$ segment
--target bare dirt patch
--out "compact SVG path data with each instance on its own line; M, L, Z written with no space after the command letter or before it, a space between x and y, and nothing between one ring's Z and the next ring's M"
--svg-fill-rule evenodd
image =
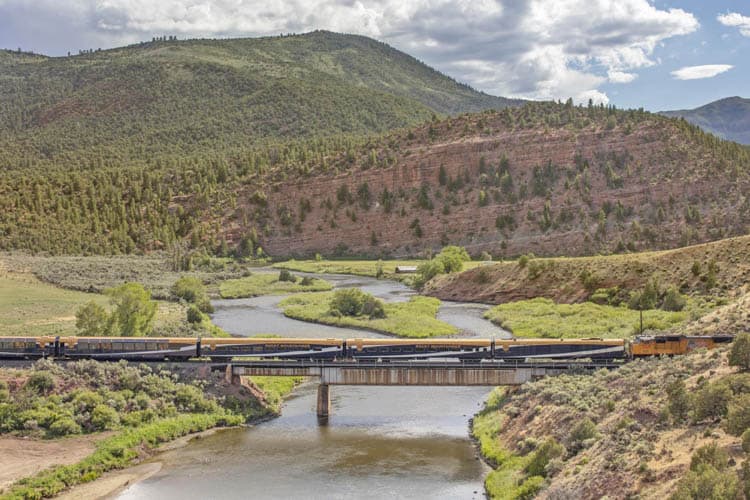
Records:
M43 470L56 465L66 465L76 463L94 452L96 442L110 434L102 434L83 436L51 441L8 437L0 437L0 456L2 456L2 466L0 470L0 491L22 478L34 475Z

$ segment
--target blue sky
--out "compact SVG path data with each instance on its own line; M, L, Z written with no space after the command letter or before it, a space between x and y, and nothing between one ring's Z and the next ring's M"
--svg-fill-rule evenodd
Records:
M594 101L654 111L695 107L713 100L736 95L749 98L750 0L408 0L0 0L0 47L24 49L55 56L90 48L109 48L149 39L156 35L175 35L180 38L257 36L304 32L319 29L366 35L393 45L447 74L491 94L532 99L573 99L579 102Z
M608 84L601 86L615 105L625 107L643 107L650 110L684 109L693 108L720 98L739 95L750 99L750 37L742 36L738 28L721 25L716 15L734 11L750 17L750 1L719 0L705 1L691 0L678 2L655 2L656 6L662 8L678 7L694 14L701 27L691 34L675 37L664 42L664 46L655 49L655 56L662 60L660 64L641 70L637 79L626 85ZM689 80L678 80L671 77L670 72L683 67L710 64L729 64L734 68L712 78Z

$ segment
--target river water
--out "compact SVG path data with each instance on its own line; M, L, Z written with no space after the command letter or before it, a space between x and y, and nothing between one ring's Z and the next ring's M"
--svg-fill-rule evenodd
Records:
M315 415L316 385L312 382L300 386L285 403L279 418L253 427L223 431L156 457L163 465L159 473L129 488L118 497L123 499L246 498L320 499L379 498L447 498L468 499L484 497L483 479L488 469L479 458L468 433L469 420L481 407L490 389L470 387L331 387L332 413L326 426L320 426ZM213 322L237 336L272 333L290 337L381 337L377 333L311 324L284 317L276 305L284 297L264 296L258 298L215 301ZM508 333L481 318L487 306L445 302L438 313L439 318L460 328L464 335L505 337ZM386 301L406 301L415 292L397 282L339 275L321 275L338 287L358 287Z

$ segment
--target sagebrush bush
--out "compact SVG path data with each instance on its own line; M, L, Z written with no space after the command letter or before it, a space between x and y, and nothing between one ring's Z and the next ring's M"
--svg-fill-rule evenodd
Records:
M35 371L29 378L26 384L30 389L39 394L46 394L53 389L55 384L52 376L50 373L43 371Z

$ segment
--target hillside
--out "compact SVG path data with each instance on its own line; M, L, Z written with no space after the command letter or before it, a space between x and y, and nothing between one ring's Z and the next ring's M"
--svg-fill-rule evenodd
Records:
M534 498L553 499L571 498L586 499L669 498L673 499L744 498L750 493L750 469L748 431L749 377L728 365L726 347L717 351L692 353L688 355L634 362L613 371L601 370L593 374L564 375L546 378L504 391L500 387L490 398L485 409L473 419L473 434L480 443L483 454L494 467L485 482L490 499Z
M551 299L559 303L575 303L589 299L597 289L617 289L621 300L626 299L630 291L639 290L655 276L662 286L676 285L682 293L708 295L714 292L724 295L740 292L742 286L750 281L750 235L672 250L596 257L531 259L527 262L510 261L477 267L458 274L441 275L428 283L424 292L444 300L462 300L498 304L539 297Z
M747 234L750 222L750 150L735 143L723 141L687 123L644 112L546 103L531 104L431 121L420 126L369 139L331 138L264 145L234 155L215 152L169 160L157 159L150 165L118 168L114 160L91 160L91 168L71 173L67 168L25 169L23 175L0 175L0 246L58 253L123 253L171 247L177 243L222 254L251 255L259 249L273 256L330 255L406 256L437 249L449 243L460 244L476 255L484 251L506 257L532 252L540 256L575 255L665 249Z
M489 96L461 84L385 44L364 37L319 31L301 35L249 39L158 41L68 57L52 58L3 50L0 62L0 160L6 168L58 165L81 168L153 162L155 156L176 156L184 160L192 155L221 154L247 150L248 146L271 139L302 138L379 132L423 121L433 114L452 114L510 105L516 101Z
M236 242L254 226L264 249L272 255L352 254L406 256L452 243L465 246L475 255L485 250L499 257L533 252L538 255L575 255L673 248L747 233L750 221L750 150L736 144L722 141L686 123L639 111L618 111L599 107L585 108L545 102L437 121L374 141L327 163L327 169L313 168L305 179L294 179L281 173L262 190L254 184L238 191L238 206L224 212L222 223L227 240Z
M722 138L744 144L750 144L750 100L736 96L718 100L697 108L690 110L665 111L660 114L672 117L681 117L705 130Z

